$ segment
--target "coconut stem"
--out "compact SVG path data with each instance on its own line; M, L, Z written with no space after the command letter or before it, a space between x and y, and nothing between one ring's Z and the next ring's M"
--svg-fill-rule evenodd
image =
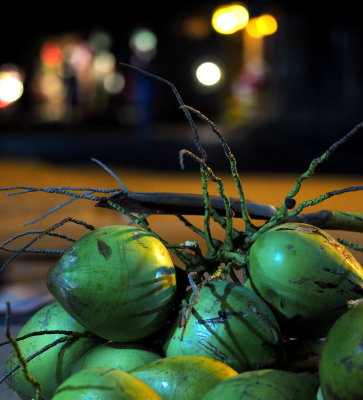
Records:
M215 249L211 237L209 226L210 219L212 215L207 186L207 180L208 178L214 182L216 182L219 194L223 200L226 216L224 227L225 231L225 238L223 246L226 250L233 250L233 214L230 205L230 201L224 190L223 180L215 175L212 169L201 159L191 152L185 149L180 152L180 159L182 164L184 154L188 155L201 164L201 170L203 194L205 210L205 228L206 240L208 249L211 254L215 253ZM216 213L212 214L216 216Z
M363 246L361 246L357 244L352 242L345 239L342 239L338 238L337 241L342 244L353 249L357 251L363 252Z
M307 170L296 179L294 186L287 195L281 207L280 207L272 218L250 238L246 239L250 244L259 237L264 232L291 217L298 215L305 207L317 204L335 195L355 190L362 190L363 186L359 186L348 188L346 188L326 193L314 199L303 202L296 207L294 211L288 213L288 210L293 202L294 198L299 192L303 181L313 175L317 166L326 161L337 148L349 140L349 139L363 128L363 122L361 122L341 138L335 142L320 156L313 159L310 164Z
M337 141L332 144L321 156L316 158L312 160L307 170L296 179L295 184L292 190L287 194L286 198L291 198L295 197L298 192L299 192L301 187L302 181L312 176L314 173L318 165L326 161L337 148L349 140L356 133L363 128L363 121L362 123L357 124L354 128L341 138ZM285 201L282 207L286 208Z
M222 133L217 127L213 121L212 121L199 111L189 106L185 105L184 107L195 113L198 117L208 123L212 130L217 136L227 158L229 160L232 177L234 181L237 188L240 200L242 218L245 223L245 232L248 237L251 234L257 230L252 223L251 218L248 212L247 208L247 204L238 172L236 160ZM227 215L227 220L229 218Z

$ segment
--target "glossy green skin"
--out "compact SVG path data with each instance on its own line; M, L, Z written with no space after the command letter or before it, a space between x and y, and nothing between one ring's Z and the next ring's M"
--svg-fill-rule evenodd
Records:
M199 399L211 388L221 381L238 374L235 370L219 361L210 358L198 356L177 356L175 357L165 358L155 361L137 369L130 371L131 374L148 384L164 400L184 400Z
M322 230L307 224L286 223L266 232L251 245L249 257L250 284L254 291L262 297L271 307L274 312L284 334L294 336L317 337L324 337L335 320L344 312L347 300L360 298L363 294L363 270L359 263L351 253L331 236Z
M101 366L105 366L122 370L126 372L156 360L162 358L162 355L150 349L141 346L137 344L131 344L112 342L108 342L93 348L83 355L76 364L73 370L73 373L77 372L82 369Z
M217 385L205 394L202 400L219 400L223 399L234 400L246 399L267 400L313 400L318 389L318 379L312 375L301 374L282 370L264 369L264 370L244 372L234 377L225 380Z
M106 367L95 367L82 370L72 375L58 387L52 400L161 400L161 398L149 387L143 382L124 371Z
M43 386L43 399L47 400L51 398L58 385L61 383L70 375L75 364L82 355L95 346L101 343L101 339L81 338L71 342L66 342L58 344L39 355L27 363L29 373ZM86 330L80 325L60 306L58 302L52 302L41 309L28 320L19 332L18 337L22 336L35 331L56 330L67 330L79 332L83 332ZM43 347L64 336L60 334L48 334L50 335L33 336L18 342L23 355L26 358L43 348ZM19 394L22 399L31 399L35 397L35 391L34 386L27 381L21 369L17 369L6 381L9 387ZM19 361L14 350L11 350L5 368L5 372L10 371Z
M239 372L251 369L258 369L275 365L284 359L283 352L278 324L269 306L258 296L252 290L228 281L222 280L218 281L211 281L200 290L198 303L193 307L192 314L187 324L182 341L183 327L179 327L178 320L174 323L169 336L163 347L167 357L181 355L196 355L209 357L227 364Z
M48 289L62 305L78 322L97 335L108 340L123 342L132 342L150 335L159 329L166 320L174 300L176 288L175 269L167 249L159 240L147 232L131 226L109 226L94 230L83 237L66 251L56 265L49 270L47 280Z
M358 400L363 399L363 304L347 310L334 324L327 335L325 344L323 345L321 357L319 364L319 373L321 389L325 400Z
M316 400L324 400L324 398L322 392L321 386L319 386L316 397Z

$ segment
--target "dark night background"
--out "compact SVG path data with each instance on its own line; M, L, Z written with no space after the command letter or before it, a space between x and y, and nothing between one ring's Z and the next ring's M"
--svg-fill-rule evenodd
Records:
M48 38L71 32L85 37L94 29L106 30L113 39L112 51L117 60L128 63L132 60L128 43L129 34L138 26L146 26L158 36L157 53L145 69L170 81L176 86L185 102L204 113L220 127L237 158L240 169L251 171L299 171L306 168L312 158L319 155L331 144L363 120L362 99L363 84L361 2L357 0L337 1L313 1L293 0L287 1L246 1L251 18L265 12L276 16L280 27L274 35L265 39L265 56L269 69L263 105L258 108L254 117L235 124L226 124L224 116L231 84L240 67L243 48L239 33L228 36L211 31L205 38L197 40L188 39L180 33L181 22L191 15L203 16L208 20L220 2L176 2L82 3L47 3L43 6L31 4L24 6L17 3L9 6L2 12L0 28L1 42L0 63L13 63L25 70L28 78L32 76L41 43ZM119 165L170 170L179 168L177 153L184 147L194 150L191 131L174 97L170 87L160 82L144 77L153 90L153 98L149 100L150 114L146 127L128 123L114 116L121 99L114 96L102 113L90 114L75 122L40 123L30 117L30 109L33 101L26 89L30 83L25 80L24 94L11 111L0 110L0 156L10 157L39 158L54 162L88 163L92 156ZM358 134L320 168L321 172L363 174L362 151L363 134ZM225 83L217 90L197 90L190 68L193 62L206 54L212 54L224 64ZM205 124L197 123L201 127L211 165L218 170L226 167L220 147L211 133L207 135ZM137 73L118 66L127 79L133 79Z

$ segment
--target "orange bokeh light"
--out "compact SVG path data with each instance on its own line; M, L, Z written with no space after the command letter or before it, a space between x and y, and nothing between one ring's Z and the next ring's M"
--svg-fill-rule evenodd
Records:
M44 43L41 49L40 53L40 57L43 64L47 67L51 68L55 68L61 65L64 59L62 50L60 46L55 42L50 41L45 43Z

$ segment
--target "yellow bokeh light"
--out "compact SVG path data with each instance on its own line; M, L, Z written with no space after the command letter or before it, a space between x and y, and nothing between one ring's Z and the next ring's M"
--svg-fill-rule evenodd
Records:
M278 29L278 25L276 20L272 15L266 14L262 14L264 15L259 16L256 21L256 25L258 29L261 33L263 35L270 35L274 34L277 30Z
M219 33L224 34L232 34L239 30L243 29L247 25L249 18L249 13L246 7L240 4L232 4L230 5L222 6L216 9L212 17L212 25L215 30Z
M39 83L39 89L43 96L47 98L51 102L55 103L63 101L65 96L65 88L62 81L61 77L57 73L53 72L43 74L40 78Z
M251 18L248 23L246 29L247 34L252 37L258 39L256 38L261 38L265 36L274 34L278 29L278 25L276 19L272 15L264 14L258 17Z
M263 35L259 29L257 23L257 18L254 18L250 19L247 25L246 30L247 34L253 38L257 38L256 39L264 37L263 36Z
M116 61L115 57L111 52L107 51L103 51L98 53L95 57L93 61L93 70L96 78L102 78L102 79L108 74L114 71L116 63Z

